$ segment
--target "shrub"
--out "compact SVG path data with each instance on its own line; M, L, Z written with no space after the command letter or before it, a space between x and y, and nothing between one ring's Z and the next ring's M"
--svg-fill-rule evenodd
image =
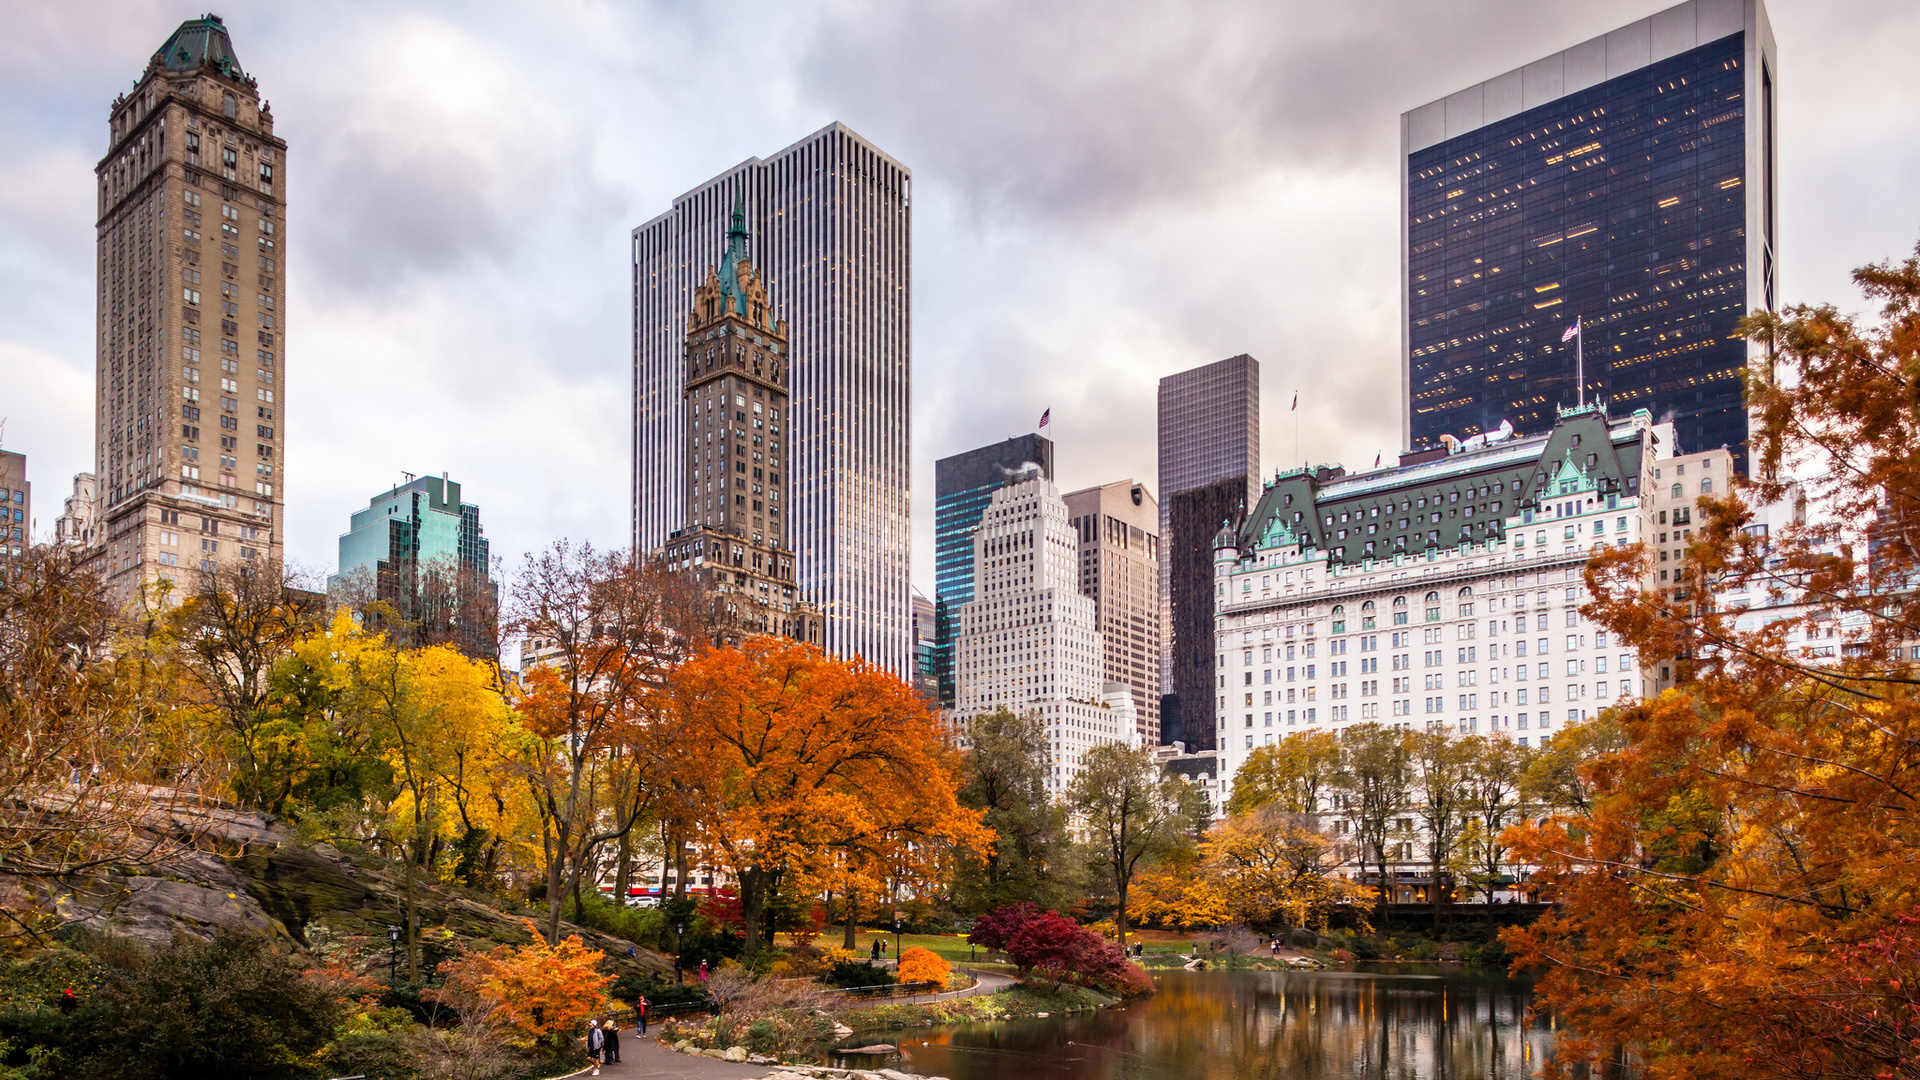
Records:
M1410 958L1417 960L1430 960L1437 955L1438 949L1434 942L1427 941L1419 941L1406 951Z
M899 981L891 971L870 965L864 961L849 959L836 962L821 975L819 981L827 986L841 988L893 985Z
M569 900L566 915L576 924L652 949L657 949L673 935L668 931L666 915L658 908L620 905L597 895L583 896L581 906L576 910Z
M1023 973L1042 973L1056 982L1070 980L1128 996L1152 992L1151 980L1125 956L1120 946L1056 913L1043 912L1030 902L998 909L977 922L969 941L1004 951Z
M945 987L951 966L947 961L931 951L922 947L913 947L901 954L898 965L898 978L901 983L930 982L941 988Z

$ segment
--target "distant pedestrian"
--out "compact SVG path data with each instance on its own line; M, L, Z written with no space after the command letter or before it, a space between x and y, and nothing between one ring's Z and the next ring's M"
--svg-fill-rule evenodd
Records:
M77 1008L77 998L75 992L70 987L63 990L59 1005L61 1012L66 1013L73 1013Z
M636 1012L639 1036L645 1036L647 1032L647 1026L649 1003L643 994L636 1002Z
M606 1060L611 1063L620 1063L619 1029L615 1021L610 1018L603 1023L604 1043L604 1052Z
M875 962L879 961L881 954L882 944L880 940L876 939L871 944L871 959Z
M698 978L704 982L708 977L708 965L707 960L702 959L698 969Z
M605 1049L604 1034L596 1021L590 1020L587 1035L587 1042L589 1058L593 1064L592 1075L600 1075L600 1066L604 1063Z

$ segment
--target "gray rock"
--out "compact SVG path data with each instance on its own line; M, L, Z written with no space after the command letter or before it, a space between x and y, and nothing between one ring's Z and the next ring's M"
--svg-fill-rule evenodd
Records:
M746 1062L748 1058L748 1051L744 1046L736 1045L727 1048L721 1055L724 1060L731 1062Z
M879 1055L897 1053L897 1047L891 1044L873 1044L864 1047L847 1049L843 1049L837 1052L845 1054Z

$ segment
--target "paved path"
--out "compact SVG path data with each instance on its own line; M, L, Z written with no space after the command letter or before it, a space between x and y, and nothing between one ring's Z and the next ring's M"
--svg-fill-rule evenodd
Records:
M770 1067L727 1062L714 1059L678 1053L660 1044L652 1037L640 1037L629 1027L621 1032L621 1062L602 1065L600 1076L613 1080L759 1080L770 1077L792 1080L792 1074L778 1072ZM591 1078L591 1067L574 1076Z
M921 995L899 998L884 999L885 1004L918 1004L961 999L984 994L991 994L1015 985L1017 980L1000 973L974 969L962 969L970 971L976 980L976 985L968 989L937 994Z

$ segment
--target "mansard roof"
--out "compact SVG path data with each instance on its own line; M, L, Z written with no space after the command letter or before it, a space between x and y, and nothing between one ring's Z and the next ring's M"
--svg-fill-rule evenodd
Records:
M180 25L153 56L152 61L166 70L184 72L209 67L228 77L241 80L246 78L224 23L219 16L209 13L200 18L187 20Z

